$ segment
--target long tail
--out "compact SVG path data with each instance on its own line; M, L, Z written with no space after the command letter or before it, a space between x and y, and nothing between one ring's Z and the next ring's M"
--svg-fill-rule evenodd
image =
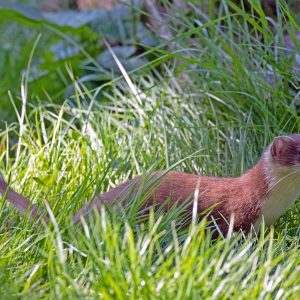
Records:
M2 178L0 176L0 193L4 195L6 195L7 200L19 211L24 214L28 213L28 214L32 220L36 217L38 210L39 209L23 196L19 194L10 188L8 186Z
M139 176L132 179L126 181L109 191L104 193L99 197L95 197L92 201L81 208L75 215L73 219L73 223L78 223L82 217L91 212L95 206L99 210L103 203L110 203L115 200L122 202L131 196L137 194L142 185L144 195L148 196L153 193L153 190L156 189L161 182L162 177L168 172L157 171L152 173L148 176ZM38 208L27 199L10 188L0 176L0 193L6 196L7 200L19 211L24 214L28 214L31 219L35 219L37 217L41 218L44 222L48 223L48 219L45 215L40 214Z

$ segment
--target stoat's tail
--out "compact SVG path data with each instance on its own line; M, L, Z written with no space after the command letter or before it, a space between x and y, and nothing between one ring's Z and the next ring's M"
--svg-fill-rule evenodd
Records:
M33 219L37 215L38 209L35 205L31 204L27 199L10 188L8 186L0 176L0 192L2 195L6 195L7 200L13 205L14 205L17 210L24 214L28 213L29 217Z

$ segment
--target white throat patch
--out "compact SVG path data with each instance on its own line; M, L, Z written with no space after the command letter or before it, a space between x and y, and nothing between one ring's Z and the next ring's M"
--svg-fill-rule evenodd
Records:
M300 168L297 169L295 168L280 166L275 165L271 160L272 158L269 149L264 153L265 165L265 174L270 185L269 187L269 191L266 198L264 199L261 212L261 217L255 222L254 227L257 231L261 223L263 217L266 225L270 225L277 221L277 220L297 199L300 193Z

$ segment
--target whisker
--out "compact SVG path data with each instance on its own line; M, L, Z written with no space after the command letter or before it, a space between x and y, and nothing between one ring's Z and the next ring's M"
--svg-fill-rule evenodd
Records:
M299 175L300 172L297 170L294 171L286 175L278 180L269 187L268 192L274 191L278 186L279 184L285 180L290 178L291 176L295 175Z
M290 181L288 183L288 187L291 187L297 180L298 179L299 180L300 179L298 175L300 175L300 173L298 174L295 175L297 176L292 177Z

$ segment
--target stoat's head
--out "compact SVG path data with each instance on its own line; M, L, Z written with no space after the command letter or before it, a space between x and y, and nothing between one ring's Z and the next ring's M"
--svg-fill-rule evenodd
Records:
M264 216L265 224L273 224L292 204L297 198L300 192L300 134L294 134L286 136L280 136L276 137L268 148L264 155L263 164L266 178L268 185L268 192L263 202L261 213Z
M293 135L283 136L279 136L275 138L269 148L269 152L273 162L277 165L279 165L283 167L299 167L300 169L300 134L291 134Z

